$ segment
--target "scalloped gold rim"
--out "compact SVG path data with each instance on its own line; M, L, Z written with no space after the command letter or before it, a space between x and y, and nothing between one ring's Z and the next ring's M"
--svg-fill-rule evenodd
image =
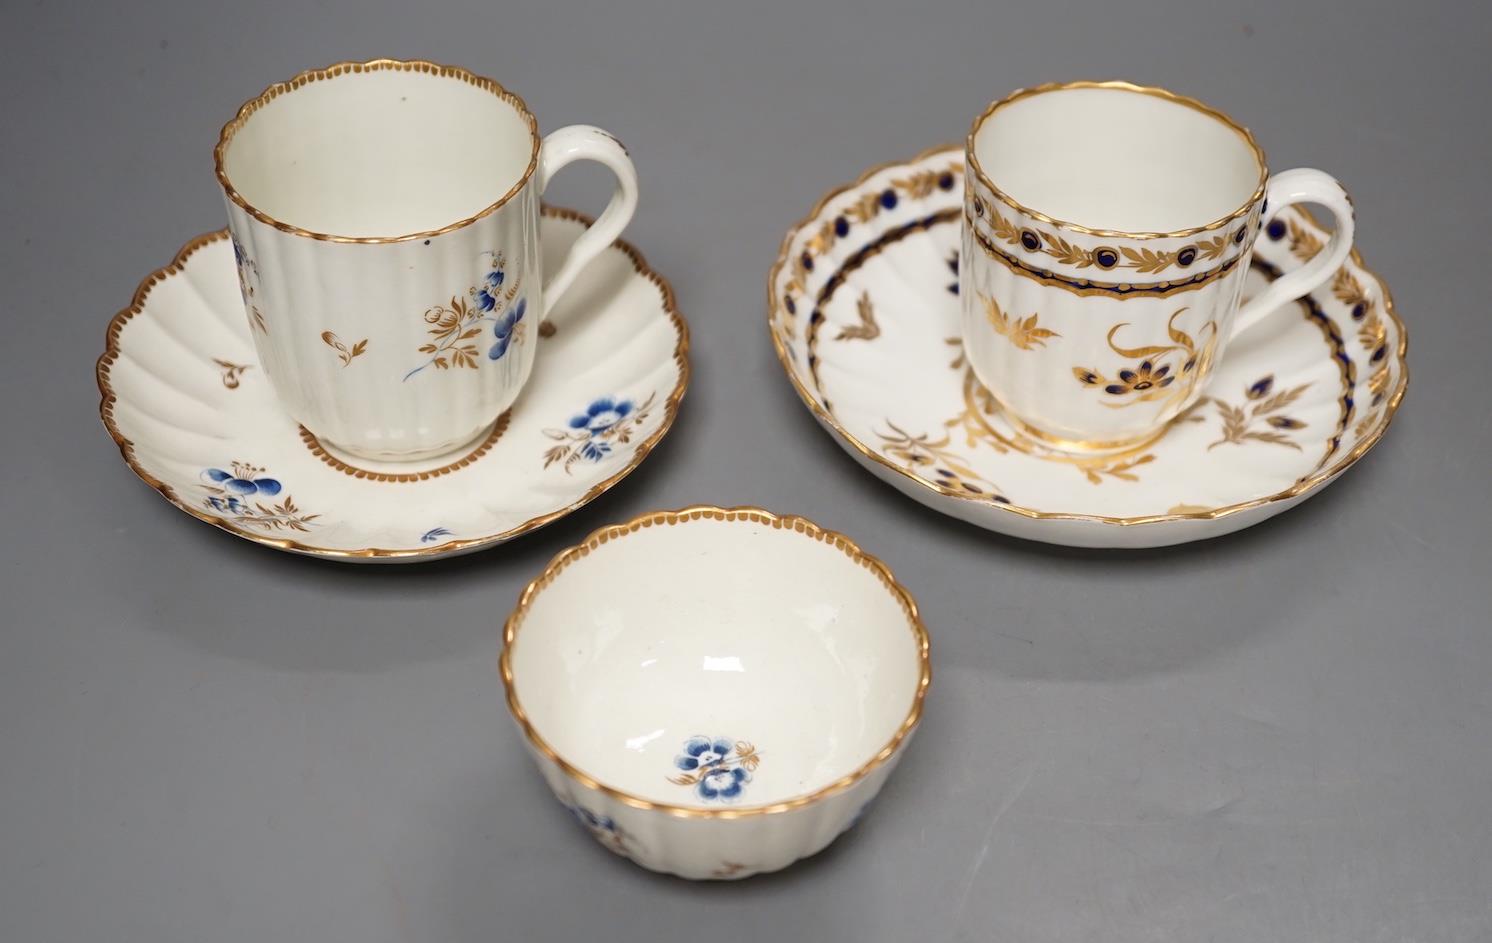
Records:
M136 458L133 443L122 434L114 420L113 409L117 398L110 384L110 371L120 355L119 338L125 324L140 313L153 286L181 272L188 258L204 246L228 237L226 230L218 230L189 239L169 264L148 274L137 287L130 304L112 318L106 330L106 347L96 364L95 376L100 393L100 418L128 466L144 482L180 510L219 529L264 546L315 557L338 560L358 559L423 560L499 544L527 533L578 510L607 491L637 468L672 427L692 375L689 359L690 337L688 324L678 310L672 285L648 265L644 256L628 242L618 239L612 245L628 256L636 272L660 288L663 307L678 333L672 357L679 370L679 378L664 404L664 416L658 428L640 443L628 464L584 493L578 500L498 534L453 541L429 548L388 549L372 547L350 550L321 547L286 538L274 538L249 531L198 510L180 498L171 487L145 470ZM587 214L563 208L544 206L541 214L590 226L595 220Z
M1248 213L1263 198L1269 174L1264 152L1248 129L1225 113L1197 99L1154 86L1144 86L1122 80L1055 82L1017 90L1004 98L994 101L974 120L965 142L966 163L975 177L1001 201L1013 209L1055 227L1092 236L1143 240L1165 238L1184 238L1221 228ZM1238 209L1205 225L1169 232L1145 231L1132 232L1121 230L1093 228L1052 217L1023 204L995 185L982 168L975 151L975 137L982 126L996 111L1019 100L1041 94L1074 89L1103 89L1130 92L1158 98L1188 107L1221 122L1240 136L1253 152L1259 172L1259 180L1253 193Z
M843 534L823 528L805 517L777 514L755 506L722 507L711 505L695 505L677 510L648 512L624 523L596 529L584 541L557 554L537 577L528 583L504 625L504 647L498 663L508 707L521 731L535 750L579 783L636 809L662 812L676 817L730 820L790 812L846 791L872 773L900 750L920 722L926 694L931 682L930 637L913 597L881 560L868 553ZM599 546L655 525L673 525L704 519L765 524L777 529L787 528L834 547L874 573L902 607L918 647L919 679L908 713L889 742L861 766L814 792L762 806L727 809L706 809L652 801L600 782L559 755L539 734L523 708L516 691L511 662L512 646L535 598L565 569Z
M494 80L457 66L445 65L424 60L406 60L379 58L362 61L343 61L322 68L302 71L289 80L269 85L258 95L244 102L221 130L213 152L215 175L228 198L257 220L289 234L329 242L351 244L388 244L430 238L461 229L501 208L523 189L537 169L542 144L536 117L530 112L523 99ZM236 133L245 126L254 113L274 99L294 91L312 82L376 71L397 71L418 72L442 78L456 78L489 92L517 110L528 126L532 144L530 160L519 180L497 200L473 215L436 229L394 236L354 237L316 232L276 219L248 202L231 183L224 166L226 151Z
M1154 525L1197 520L1214 520L1308 494L1338 476L1368 452L1386 433L1404 398L1409 379L1407 329L1399 317L1388 285L1366 265L1355 246L1349 258L1379 285L1386 316L1394 323L1400 337L1394 354L1400 369L1399 381L1386 401L1383 419L1376 429L1332 466L1305 477L1290 488L1265 497L1199 512L1122 517L1041 511L1017 505L993 502L950 489L893 463L864 444L822 407L794 372L791 356L776 328L786 315L775 286L788 261L794 240L816 221L831 201L864 185L869 179L894 167L909 166L946 152L957 153L959 144L946 144L924 150L910 159L884 162L868 169L855 180L826 193L807 215L791 227L781 242L777 258L769 271L767 281L767 325L777 357L789 381L811 413L855 453L938 494L973 503L1032 520L1058 520L1086 522L1121 527ZM1322 226L1305 206L1292 206L1318 228Z

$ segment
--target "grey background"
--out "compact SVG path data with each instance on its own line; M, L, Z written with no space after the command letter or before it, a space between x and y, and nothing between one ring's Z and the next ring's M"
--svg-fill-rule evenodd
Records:
M1260 2L963 4L635 3L166 2L105 7L8 0L0 17L0 249L3 457L0 461L0 940L12 942L577 940L1428 941L1492 939L1492 604L1489 373L1486 13L1466 4ZM1232 538L1160 552L1073 552L1000 538L928 512L866 475L818 429L783 379L764 330L763 283L782 233L826 191L868 166L956 138L990 97L1045 80L1116 75L1165 85L1205 98L1251 124L1279 167L1316 164L1338 174L1357 198L1362 252L1392 286L1413 338L1411 395L1387 439L1336 486L1283 517ZM492 75L523 93L545 126L599 122L628 142L642 175L643 203L629 236L673 283L694 331L695 378L676 428L638 473L584 511L504 548L437 565L359 569L271 553L189 520L135 480L98 423L92 369L108 318L185 239L224 222L208 156L218 128L242 100L303 68L376 55L436 58ZM740 885L699 885L649 874L591 844L544 791L503 711L495 670L499 625L522 585L555 553L604 523L690 502L749 503L808 515L882 555L919 598L934 638L935 680L923 729L871 817L816 860ZM606 192L604 173L567 170L550 198L595 211Z

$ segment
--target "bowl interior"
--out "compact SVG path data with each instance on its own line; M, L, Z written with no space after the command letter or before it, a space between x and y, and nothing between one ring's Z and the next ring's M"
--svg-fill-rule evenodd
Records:
M884 573L834 535L766 515L728 520L706 517L655 523L590 546L534 595L509 651L513 691L539 737L567 762L602 784L653 802L696 808L739 808L772 804L817 791L864 766L893 740L913 709L922 679L922 631Z

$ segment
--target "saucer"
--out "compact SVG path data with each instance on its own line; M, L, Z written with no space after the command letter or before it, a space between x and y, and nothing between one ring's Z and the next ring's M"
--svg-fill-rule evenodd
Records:
M169 265L144 278L129 306L112 319L97 370L103 422L134 472L180 510L231 533L275 549L347 561L423 561L497 545L563 516L596 498L637 467L671 426L688 381L688 327L676 308L671 288L631 246L619 241L587 268L544 325L533 374L516 404L471 446L421 462L380 462L341 454L284 414L258 363L239 292L232 246L224 230L190 240ZM545 207L540 236L546 265L551 272L590 220L577 212Z
M1407 382L1406 335L1385 285L1355 253L1330 282L1234 339L1201 400L1169 426L1161 437L1129 452L1094 457L1059 452L1019 431L972 375L961 350L958 274L963 174L962 147L930 150L908 162L883 165L828 195L787 236L769 276L769 330L789 380L815 416L853 456L878 476L929 507L997 532L1057 544L1091 547L1159 547L1217 536L1263 521L1316 493L1356 462L1382 437L1402 400ZM1270 222L1257 241L1245 297L1283 273L1297 268L1324 246L1328 233L1305 211L1289 206Z

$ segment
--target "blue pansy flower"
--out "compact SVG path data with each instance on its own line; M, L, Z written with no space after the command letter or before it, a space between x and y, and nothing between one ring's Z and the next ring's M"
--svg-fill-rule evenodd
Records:
M749 774L739 766L731 768L715 768L703 775L696 787L697 794L704 800L731 800L740 796L744 788L743 784L749 780Z
M222 487L226 491L245 496L254 494L275 495L281 491L282 485L277 479L265 477L253 478L238 477L227 471L217 468L205 469L204 476Z
M514 339L518 336L518 327L526 312L526 299L519 299L515 306L496 319L494 330L496 340L490 349L488 355L491 360L501 359L506 353ZM487 292L481 291L478 297L485 296Z
M729 741L719 738L713 739L701 736L693 736L684 745L684 752L675 758L675 766L681 770L690 771L720 766L731 751L732 747Z
M634 405L630 400L601 397L592 402L585 413L572 417L569 424L572 429L589 431L593 436L606 432L629 415L634 410Z

